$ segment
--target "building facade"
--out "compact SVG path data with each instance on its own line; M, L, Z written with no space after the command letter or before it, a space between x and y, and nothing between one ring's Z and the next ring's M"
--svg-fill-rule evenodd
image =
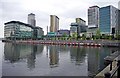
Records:
M33 27L34 33L33 32L34 37L33 35L34 39L42 39L44 34L44 32L42 28L40 27Z
M31 25L27 24L17 21L11 21L6 23L5 22L4 33L4 37L7 39L29 39L33 37L33 30Z
M99 21L100 19L99 26L99 27L101 34L108 34L109 35L114 34L118 31L117 26L118 28L118 9L110 5L111 6L108 6L100 8L100 14L99 19L100 17Z
M58 29L59 31L59 18L55 15L50 15L50 32L57 32Z
M36 26L35 14L31 13L29 14L28 15L28 24L33 25L31 26Z
M97 6L91 6L93 7L89 7L88 12L88 27L99 27L99 7Z
M76 23L71 23L70 32L70 36L71 36L76 33L77 35L78 31L78 24Z
M73 34L77 34L77 36L79 36L85 32L87 31L86 21L80 18L76 18L76 22L75 23L71 23L70 27L71 25L70 30L70 34L72 37Z
M97 27L91 27L87 29L87 37L90 37L88 38L95 36L97 31L98 31L99 28Z

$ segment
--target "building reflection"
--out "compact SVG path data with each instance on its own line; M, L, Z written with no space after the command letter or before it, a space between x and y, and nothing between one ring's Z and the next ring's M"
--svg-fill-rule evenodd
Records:
M56 46L49 46L49 53L50 63L49 63L51 68L58 67L59 63L59 56L58 47Z
M27 64L28 68L32 69L35 68L35 62L37 49L37 45L35 45L31 48L34 49L31 51L34 51L30 53L27 57Z
M93 48L95 49L91 48L88 48L88 74L89 76L93 76L96 75L96 74L100 68L100 55L99 52L100 54L100 49L98 48Z
M16 62L20 60L20 52L19 47L14 47L18 45L16 44L11 44L7 43L9 44L5 44L4 49L4 56L5 54L4 58L5 60L9 60L10 63L12 63Z
M100 72L106 65L104 63L104 61L103 61L105 57L118 50L118 48L113 47L115 48L111 48L103 47L105 48L101 48L101 50L99 54L100 54L100 69L101 67ZM119 51L120 51L120 50L119 49Z
M74 62L75 62L76 66L77 65L83 64L82 63L85 59L86 53L85 48L81 47L83 48L77 47L71 47L70 50L71 61Z
M4 52L5 60L11 62L9 63L21 62L23 59L27 59L27 66L30 70L31 69L35 68L35 64L36 54L38 54L39 52L39 54L43 52L43 47L45 46L41 45L32 45L22 44L18 44L6 43L4 47Z
M64 46L60 46L59 49L60 52L65 52L63 53L68 52L70 51L70 47L66 45L62 45Z
M108 48L102 47L104 48L100 47L102 48L95 47L97 48L93 47L94 48L90 47L83 47L79 46L81 47L65 46L58 46L52 45L46 46L46 48L45 49L43 45L33 45L23 44L19 44L5 43L4 50L4 56L5 62L12 63L16 63L16 62L18 63L22 61L23 62L27 63L27 67L31 70L35 68L36 62L36 56L37 54L41 55L38 57L43 56L45 59L44 55L48 56L49 58L49 64L51 68L54 68L59 66L60 67L59 63L60 64L62 62L66 64L67 63L71 60L73 66L79 66L79 67L85 64L86 69L84 70L88 70L88 74L89 76L93 76L97 74L101 69L105 67L104 62L104 58L108 55L109 55L113 52L119 49L115 48ZM65 55L64 58L65 56L65 61L59 61L59 52L61 56L64 55ZM48 64L48 62L46 61L46 62L42 64ZM43 51L43 47L44 49L44 54ZM48 60L48 58L46 59L44 60ZM41 57L40 59L42 60ZM70 52L70 56L69 54ZM64 60L63 58L62 60ZM73 65L74 63L75 65Z

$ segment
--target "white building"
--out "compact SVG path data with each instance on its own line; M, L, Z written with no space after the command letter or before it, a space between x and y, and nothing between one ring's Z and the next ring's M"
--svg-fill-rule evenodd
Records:
M97 6L91 6L93 7L89 7L88 12L88 25L89 29L91 27L99 27L99 7Z

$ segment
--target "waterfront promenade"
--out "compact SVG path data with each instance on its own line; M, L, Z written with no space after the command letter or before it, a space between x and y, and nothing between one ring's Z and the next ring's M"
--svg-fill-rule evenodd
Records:
M107 40L18 40L14 41L6 40L2 42L8 42L19 43L23 43L36 44L44 44L57 45L67 45L80 46L91 46L102 47L100 46L106 47L104 46L111 47L119 47L120 45L120 41L115 40L117 41Z

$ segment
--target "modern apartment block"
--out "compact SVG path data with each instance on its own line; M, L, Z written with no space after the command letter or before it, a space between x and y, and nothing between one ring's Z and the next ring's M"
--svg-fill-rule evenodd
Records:
M36 26L35 14L31 13L29 14L28 15L28 24L33 25L31 26Z
M100 22L99 23L99 27L101 34L109 34L107 35L115 34L118 30L118 9L110 5L111 6L107 6L100 8L99 20Z
M55 15L50 15L50 32L57 32L58 29L59 31L59 18Z
M91 6L93 7L89 7L88 12L88 27L99 27L99 7L97 6Z

